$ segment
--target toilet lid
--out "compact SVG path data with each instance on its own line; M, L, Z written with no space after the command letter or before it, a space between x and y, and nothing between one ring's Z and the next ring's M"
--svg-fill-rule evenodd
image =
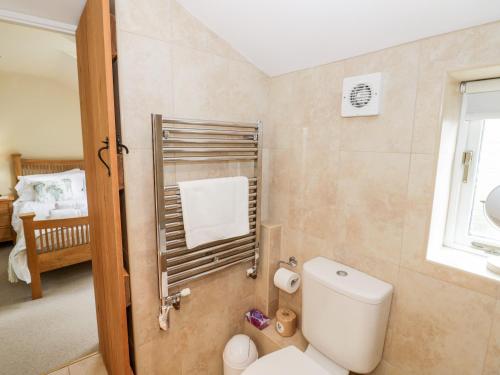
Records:
M242 374L243 375L318 375L331 375L324 369L305 354L294 346L289 346L287 347L264 356L251 364Z

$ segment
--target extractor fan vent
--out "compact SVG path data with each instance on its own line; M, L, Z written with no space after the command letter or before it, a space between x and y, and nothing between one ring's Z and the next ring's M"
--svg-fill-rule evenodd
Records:
M357 108L361 108L365 106L369 103L372 98L372 91L369 85L364 83L359 83L351 90L350 95L350 101L351 105Z
M368 74L368 75L344 78L343 87L342 116L345 117L378 115L380 112L381 88L381 73Z

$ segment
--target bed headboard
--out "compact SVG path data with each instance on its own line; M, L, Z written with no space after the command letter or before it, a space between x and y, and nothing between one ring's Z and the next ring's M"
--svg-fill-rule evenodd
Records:
M38 159L30 158L32 159L22 158L21 154L12 154L11 156L13 164L13 171L17 182L17 176L23 176L27 175L55 173L77 168L84 170L84 160L55 159Z

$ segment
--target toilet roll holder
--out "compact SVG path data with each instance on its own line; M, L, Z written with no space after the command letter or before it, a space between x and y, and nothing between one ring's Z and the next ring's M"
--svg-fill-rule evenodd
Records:
M297 266L298 262L295 256L291 256L288 261L289 262L281 260L279 261L279 265L284 264L285 264L293 268L295 268Z

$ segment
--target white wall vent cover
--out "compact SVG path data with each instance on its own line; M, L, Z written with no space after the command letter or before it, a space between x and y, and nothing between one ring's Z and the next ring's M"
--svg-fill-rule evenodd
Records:
M372 73L374 74L363 75L344 78L343 82L342 111L341 110L342 117L369 116L380 114L382 90L382 77L381 73Z

